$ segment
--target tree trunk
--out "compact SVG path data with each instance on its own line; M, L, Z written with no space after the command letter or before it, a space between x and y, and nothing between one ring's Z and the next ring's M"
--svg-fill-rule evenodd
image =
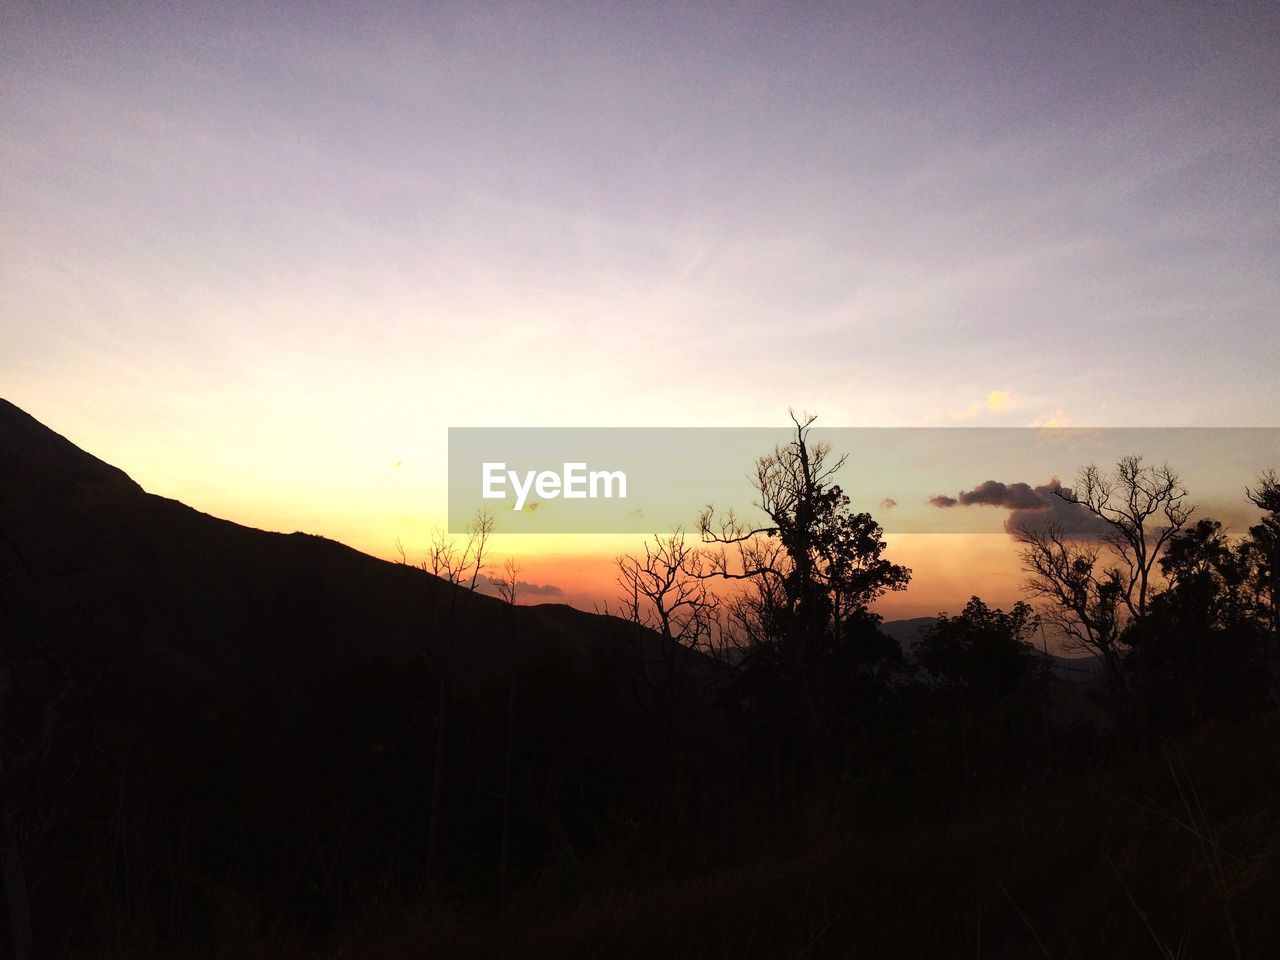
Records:
M509 679L508 700L508 709L504 771L503 806L498 884L498 897L500 910L505 908L508 890L509 870L509 844L512 810L512 776L516 705L515 686L515 675L513 671Z
M434 869L440 833L439 829L442 811L444 770L448 692L447 682L443 671L440 676L433 767L431 802L425 862L425 883L430 883Z
M22 867L17 840L16 817L12 808L4 810L3 834L0 838L0 873L3 877L3 886L8 909L8 916L14 960L31 960L34 954L31 922L25 875Z

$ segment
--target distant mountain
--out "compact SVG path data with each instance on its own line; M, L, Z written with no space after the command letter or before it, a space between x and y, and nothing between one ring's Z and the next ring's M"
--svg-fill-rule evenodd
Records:
M921 634L936 622L938 618L934 617L917 617L908 619L884 621L878 626L881 632L898 642L905 654L911 657L915 645Z
M1102 664L1092 656L1070 657L1047 654L1055 676L1061 679L1073 681L1096 681L1102 678ZM915 645L923 633L937 621L937 617L917 617L908 619L885 621L880 624L880 631L897 641L909 658L913 656Z

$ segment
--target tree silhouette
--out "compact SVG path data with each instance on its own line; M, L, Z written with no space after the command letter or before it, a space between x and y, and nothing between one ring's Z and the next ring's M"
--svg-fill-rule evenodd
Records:
M1134 687L1125 670L1125 654L1140 647L1157 564L1169 541L1185 526L1195 508L1185 503L1187 493L1178 476L1167 464L1157 467L1144 465L1141 455L1120 457L1113 472L1106 472L1091 464L1080 470L1075 489L1058 487L1053 493L1068 503L1076 504L1099 521L1097 537L1071 536L1061 523L1023 524L1013 534L1024 547L1021 560L1029 576L1025 587L1032 596L1045 601L1045 619L1059 627L1070 641L1101 658L1109 685L1127 699ZM1151 681L1150 657L1141 670L1149 692Z
M1259 616L1270 624L1271 642L1268 654L1270 678L1274 686L1280 681L1280 587L1280 475L1274 470L1268 470L1259 477L1255 486L1246 490L1247 499L1264 512L1260 522L1249 528L1250 536L1245 545L1245 555L1251 567L1253 589Z
M888 591L906 589L911 571L884 558L883 530L868 513L854 513L848 498L834 481L847 456L833 457L828 443L808 441L815 416L793 417L796 438L757 460L754 486L758 496L755 506L769 518L769 525L745 527L730 510L721 520L709 505L698 520L702 541L721 548L707 553L711 576L750 581L765 634L801 654L817 652L830 644L848 619ZM736 550L734 558L725 548Z
M911 571L886 559L881 527L868 513L855 511L834 478L847 458L833 455L829 444L809 440L815 416L792 416L794 439L757 460L754 479L755 505L768 520L761 526L746 526L730 511L720 518L709 505L698 520L702 540L709 545L707 576L745 582L747 588L735 602L734 617L750 641L749 662L791 693L792 717L802 720L811 768L819 777L827 774L830 757L826 735L839 697L829 681L828 668L848 644L865 639L869 604L888 591L906 589Z
M683 530L678 529L670 535L655 537L644 545L643 555L617 557L618 583L624 592L620 598L622 617L656 631L665 639L684 646L710 652L713 643L719 602L708 586L706 561L688 541Z
M688 542L684 530L678 529L669 535L658 535L644 545L642 554L617 557L621 618L657 633L659 641L651 644L645 634L634 634L627 646L626 668L636 701L653 733L648 756L647 792L661 845L676 798L679 769L676 760L690 701L706 697L696 686L707 682L707 671L693 651L716 656L720 653L719 600L709 588L704 557Z
M1024 730L1040 719L1045 695L1043 684L1049 673L1045 660L1028 641L1039 621L1029 604L1018 601L1009 612L989 607L975 595L957 616L942 615L922 633L913 653L928 687L928 699L942 708L942 717L951 716L958 734L962 794L966 795L977 765L977 744L990 744L993 764L998 744L1008 750L1019 738L1009 734L1010 729Z
M1118 570L1102 566L1103 552L1097 542L1075 540L1060 522L1020 526L1014 532L1015 539L1022 544L1021 561L1027 576L1023 589L1039 603L1041 620L1059 630L1069 648L1085 651L1097 657L1102 664L1108 688L1126 700L1131 692L1129 679L1124 669L1124 649L1121 642L1123 581Z
M1109 546L1118 564L1112 568L1118 572L1122 585L1121 599L1132 617L1139 620L1145 616L1151 593L1151 580L1162 550L1189 520L1195 508L1185 503L1187 493L1178 475L1166 464L1157 467L1144 465L1142 456L1131 455L1119 458L1114 473L1106 473L1091 463L1080 472L1075 489L1057 488L1053 493L1068 502L1082 506L1107 526L1100 539Z
M485 566L486 551L496 518L491 512L480 510L475 515L461 541L437 529L433 534L426 558L418 565L424 572L447 581L453 589L448 590L446 608L436 622L436 643L431 652L438 661L438 689L427 841L424 862L424 871L429 884L434 868L440 842L447 739L450 672L449 663L451 622L463 594L475 591ZM402 564L406 562L403 547L397 542Z
M1265 673L1262 669L1264 627L1254 614L1250 585L1249 544L1232 545L1219 521L1205 518L1171 538L1159 564L1167 586L1152 597L1145 641L1155 684L1153 695L1162 730L1184 729L1205 716L1246 714L1260 701L1265 689Z
M941 616L924 631L914 651L917 662L928 677L941 687L962 688L970 694L969 701L980 708L993 705L1005 698L1020 682L1036 673L1044 661L1028 640L1039 622L1029 604L1018 601L1009 612L989 607L975 595L968 602L961 613L953 617Z

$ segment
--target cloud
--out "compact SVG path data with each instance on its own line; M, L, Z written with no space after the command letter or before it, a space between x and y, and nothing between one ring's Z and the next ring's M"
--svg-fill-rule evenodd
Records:
M1062 428L1070 426L1072 420L1060 407L1055 413L1049 416L1042 416L1037 418L1031 422L1030 426L1038 428Z
M985 481L972 489L960 491L956 497L940 494L930 497L928 503L939 508L951 508L959 506L993 506L1010 511L1004 525L1005 531L1011 533L1021 528L1033 528L1051 524L1059 526L1068 536L1097 537L1110 530L1108 525L1081 505L1058 494L1064 489L1056 476L1048 482L1034 487L1024 482L1004 483L992 480Z
M1027 484L1022 482L1007 484L992 480L988 480L969 491L961 491L958 497L958 504L964 506L981 505L1003 507L1011 510L1042 509L1045 505L1045 497ZM1052 488L1046 487L1039 489L1048 490Z
M974 403L963 410L952 415L953 419L960 420L970 419L982 412L999 413L1009 408L1012 402L1012 396L1008 391L1000 390L994 390L989 393L984 401Z
M560 586L552 584L536 584L526 581L518 581L517 590L517 595L552 596L562 596L565 592Z
M890 510L897 506L897 501L892 498L886 497L880 502L879 507L882 510Z
M563 596L565 592L562 587L552 584L537 584L522 580L518 580L516 589L517 599L526 596L551 597ZM482 574L477 578L477 589L489 595L498 595L498 584L489 576Z

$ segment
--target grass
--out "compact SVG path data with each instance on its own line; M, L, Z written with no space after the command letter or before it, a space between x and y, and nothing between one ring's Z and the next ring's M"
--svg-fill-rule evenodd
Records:
M1093 958L1270 957L1280 940L1280 725L1274 717L1239 729L1207 730L1146 760L1082 776L1055 788L1027 792L962 812L946 823L906 824L885 833L868 824L846 828L828 840L768 853L741 867L675 881L633 885L606 860L525 885L501 917L491 906L441 905L429 911L401 913L326 944L225 944L224 955L387 959L468 957L659 958L781 958L1008 957Z

